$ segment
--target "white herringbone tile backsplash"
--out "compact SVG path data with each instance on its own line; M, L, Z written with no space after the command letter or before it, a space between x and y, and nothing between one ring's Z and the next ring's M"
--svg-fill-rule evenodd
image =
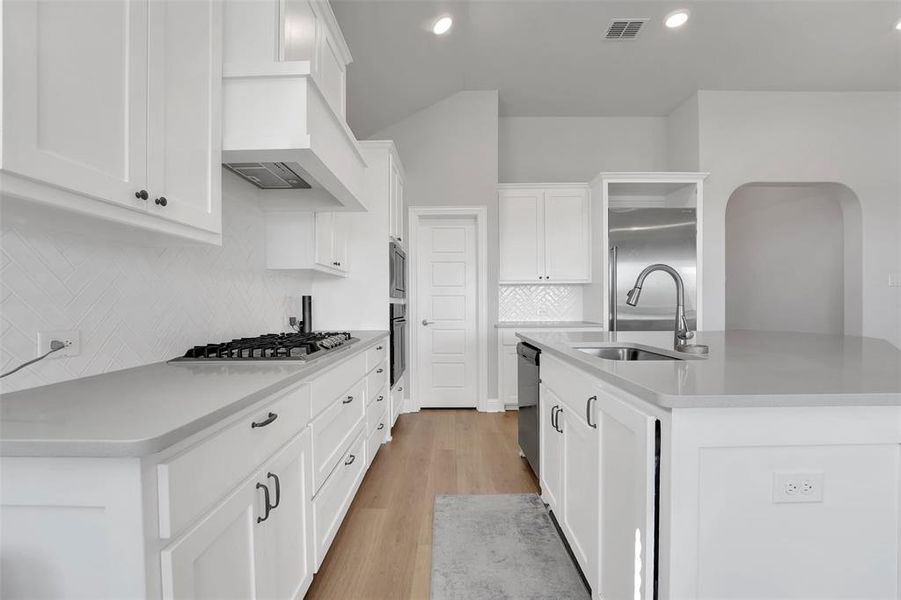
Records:
M223 247L168 245L152 248L96 240L76 234L62 235L39 229L11 228L4 224L0 233L0 370L5 371L36 356L38 330L80 330L81 353L78 357L46 359L0 381L3 393L168 359L183 353L191 345L285 329L289 307L294 313L300 295L311 293L311 278L307 273L265 270L263 222L255 190L228 173L223 180Z
M582 302L583 292L581 286L552 285L500 285L499 290L499 321L574 321L583 319L583 307Z

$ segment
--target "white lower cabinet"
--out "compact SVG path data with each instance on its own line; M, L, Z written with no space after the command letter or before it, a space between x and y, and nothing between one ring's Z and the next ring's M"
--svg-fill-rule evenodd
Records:
M600 462L594 472L598 472L601 484L599 490L599 506L593 511L598 521L594 525L594 532L600 529L604 532L599 538L599 591L600 598L653 598L654 558L656 550L655 521L656 474L659 420L634 408L627 403L599 390L597 404L597 422L600 434Z
M595 414L597 398L592 380L548 356L542 354L540 402L541 423L540 428L541 441L540 480L543 498L553 512L589 585L594 587L596 583L598 477L597 473L598 439Z
M355 440L322 487L313 499L315 552L316 556L316 570L320 567L350 505L366 469L365 442L361 426Z
M312 484L310 461L311 441L309 429L304 429L272 459L182 536L161 551L163 598L294 598L302 596L312 580L313 570L310 500Z
M377 448L389 437L388 377L384 368L388 345L387 336L358 351L349 350L345 357L306 381L300 382L153 455L119 458L41 457L0 457L0 557L5 569L0 585L0 598L71 598L224 599L297 600L305 595L347 513ZM367 388L376 389L376 397L367 402Z
M540 387L540 423L539 427L540 443L540 480L542 497L552 512L557 513L562 506L563 482L563 433L558 424L557 417L561 409L561 400L543 384Z
M597 516L597 474L598 438L595 430L586 423L586 414L572 410L567 405L558 418L559 426L563 431L562 464L562 507L559 511L558 520L566 534L571 548L589 583L593 588L596 582L594 562L596 556Z

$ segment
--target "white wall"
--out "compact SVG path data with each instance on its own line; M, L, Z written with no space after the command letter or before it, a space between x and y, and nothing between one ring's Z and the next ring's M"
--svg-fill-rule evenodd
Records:
M722 329L725 325L725 212L728 199L739 186L754 182L837 182L846 186L858 197L861 209L862 251L863 335L884 338L901 347L901 288L888 287L889 273L901 273L901 117L901 94L894 92L846 93L724 92L699 92L700 169L711 173L705 184L704 210L704 280L705 328Z
M798 186L750 185L739 188L728 202L726 213L726 326L730 329L747 329L769 331L793 331L842 335L845 331L845 276L845 226L839 193L846 188L820 184ZM860 295L860 288L855 286L853 292Z
M698 95L697 93L684 100L666 119L666 137L668 170L675 171L688 171L695 172L699 171L699 112Z
M498 232L496 188L498 180L498 96L496 91L463 91L448 97L373 135L371 139L393 139L406 172L405 201L408 207L419 205L442 206L486 206L488 210L488 287L489 363L488 394L490 398L497 398L496 331L493 326L497 319L498 255Z
M589 182L601 171L641 171L664 170L667 162L666 119L655 117L506 117L499 120L498 147L499 182L504 183L578 182Z
M3 372L36 355L38 330L80 330L81 355L69 358L48 358L0 381L5 392L171 359L194 345L287 329L287 314L299 314L299 296L310 293L311 283L308 275L264 269L263 222L255 187L226 172L223 177L223 246L182 246L167 240L156 248L98 239L88 232L54 233L37 224L14 226L5 218L0 233L0 325L0 352Z

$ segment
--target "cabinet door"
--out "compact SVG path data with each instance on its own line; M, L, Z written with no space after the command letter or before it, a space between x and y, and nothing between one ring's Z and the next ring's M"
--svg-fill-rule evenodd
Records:
M28 177L112 203L145 210L147 203L134 195L147 186L147 1L122 1L75 0L64 2L53 0L2 3L3 53L8 59L4 61L2 168Z
M518 357L515 343L513 344L502 344L501 361L501 402L503 406L518 405Z
M549 190L545 193L544 204L545 264L545 279L551 282L570 283L586 282L590 280L590 246L589 233L590 217L588 195L585 190Z
M539 426L540 446L540 455L539 464L541 491L543 500L556 515L559 521L561 516L559 511L563 508L562 502L563 494L563 434L556 428L555 423L560 429L563 421L561 411L562 402L551 390L543 385L539 385L540 420ZM557 422L558 415L561 421Z
M588 425L584 410L579 414L574 414L569 408L561 420L564 431L563 438L563 505L561 525L574 554L589 583L593 588L597 579L595 561L598 531L597 505L598 497L597 481L598 441L597 430Z
M333 233L332 238L333 246L334 268L345 273L349 271L349 237L348 232L349 222L348 215L338 213L333 214Z
M314 235L315 239L315 261L318 265L333 269L335 268L334 247L333 243L334 231L334 213L326 212L317 212L315 215Z
M544 282L544 255L543 192L539 190L504 190L499 193L499 246L500 254L499 279L501 283Z
M259 557L262 561L257 565L258 587L261 598L287 600L302 598L312 581L315 565L312 523L312 496L313 492L310 429L306 428L294 438L259 475L259 479L270 487L271 502L279 505L271 511L270 518L257 526L255 542L260 549ZM277 477L278 486L274 485Z
M599 504L599 596L603 598L633 598L650 599L654 597L655 522L657 419L640 412L628 404L600 391L598 395L597 416L601 446L598 466Z
M261 490L256 488L256 481L252 480L244 484L204 517L192 529L161 551L162 589L163 598L230 599L249 599L262 597L256 585L263 582L255 569L265 560L263 550L254 540L258 527L257 518L263 516L265 507Z
M394 214L394 221L395 237L399 242L403 242L404 230L404 191L405 183L399 171L396 171L395 191L392 203L395 207Z
M221 73L222 3L216 0L154 0L149 3L149 74L148 189L150 193L149 209L161 217L214 232L221 232Z

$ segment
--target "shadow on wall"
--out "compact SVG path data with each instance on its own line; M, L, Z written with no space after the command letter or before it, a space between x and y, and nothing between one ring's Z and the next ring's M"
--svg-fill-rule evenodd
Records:
M730 197L726 209L725 245L726 249L726 325L728 329L743 329L860 335L862 324L862 253L861 208L857 195L847 186L837 183L748 183L737 188Z

